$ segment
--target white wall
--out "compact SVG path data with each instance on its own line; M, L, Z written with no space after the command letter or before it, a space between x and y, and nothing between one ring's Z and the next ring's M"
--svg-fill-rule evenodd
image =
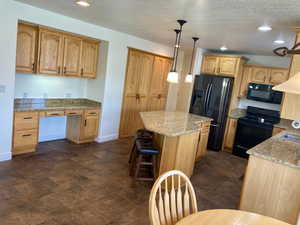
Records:
M105 70L105 79L102 80L104 84L100 88L104 88L103 96L98 98L103 98L102 111L102 120L99 140L104 141L113 139L118 136L124 82L126 65L127 59L128 47L132 47L148 51L167 56L172 56L172 48L156 43L123 33L87 23L75 19L20 3L9 0L0 0L0 17L1 21L6 21L1 24L0 47L0 85L4 85L6 89L4 93L0 93L0 102L1 106L0 115L0 122L1 126L0 133L0 160L9 159L11 154L12 129L13 107L15 80L15 62L16 46L17 20L19 19L42 25L51 27L103 40L108 42L107 66ZM36 95L41 95L39 91ZM21 89L18 83L18 89Z

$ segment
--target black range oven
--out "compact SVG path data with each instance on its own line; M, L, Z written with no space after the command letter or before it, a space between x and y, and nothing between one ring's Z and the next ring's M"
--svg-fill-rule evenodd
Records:
M279 111L270 110L254 107L248 106L247 111L247 115L244 117L239 119L236 132L235 141L233 150L233 154L241 157L248 158L247 150L259 144L272 136L273 129L273 125L279 122L280 118Z
M272 90L273 86L273 85L260 84L254 83L250 83L249 82L248 87L247 99L258 101L266 102L276 104L281 104L282 98L282 92Z

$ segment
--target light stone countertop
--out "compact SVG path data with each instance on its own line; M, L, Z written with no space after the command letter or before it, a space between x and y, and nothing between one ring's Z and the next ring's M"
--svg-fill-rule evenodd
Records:
M193 114L182 112L155 111L150 112L140 112L140 115L144 124L145 128L156 133L167 136L179 136L192 133L200 130L200 123L212 121L212 118L204 117Z
M228 116L229 118L238 119L242 117L246 116L246 109L238 108L234 108L236 109L232 109L229 113Z
M295 168L300 170L300 142L296 142L291 140L282 139L281 137L288 134L293 135L299 136L300 139L299 133L295 132L288 131L284 131L270 138L256 146L247 151L248 154L255 156L278 163L291 167Z

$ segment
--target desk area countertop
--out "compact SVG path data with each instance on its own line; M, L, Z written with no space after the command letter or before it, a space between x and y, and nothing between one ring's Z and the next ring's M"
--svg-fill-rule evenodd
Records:
M72 110L79 109L92 109L99 108L101 107L101 103L87 99L83 99L79 98L78 99L66 98L47 99L37 98L25 98L21 99L17 98L18 99L15 99L14 107L14 111L17 112L41 111L54 110L65 110L74 109Z
M200 130L199 124L212 121L212 118L204 117L188 113L182 112L155 111L150 112L141 112L140 114L144 124L145 128L156 133L167 136L179 136L192 133Z

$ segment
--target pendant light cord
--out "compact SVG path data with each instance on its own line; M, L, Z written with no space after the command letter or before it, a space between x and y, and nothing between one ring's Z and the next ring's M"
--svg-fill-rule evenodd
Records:
M177 44L179 35L178 35L180 32L180 30L178 29L173 30L176 32L176 37L174 49L173 59L172 68L171 72L175 72L176 70L177 52L178 48L177 47L178 45Z
M194 55L196 43L199 39L198 37L193 37L192 40L193 38L194 42L193 48L191 61L190 66L189 74L192 74L192 67L194 59Z

